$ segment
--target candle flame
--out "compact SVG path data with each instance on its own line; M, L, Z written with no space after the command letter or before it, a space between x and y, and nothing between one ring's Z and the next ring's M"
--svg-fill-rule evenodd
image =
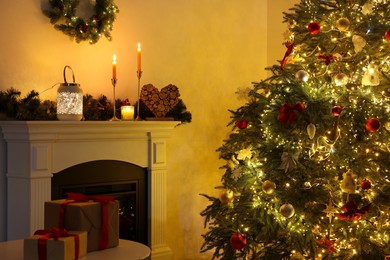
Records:
M113 58L113 64L116 64L116 55L114 53Z
M138 45L137 51L140 52L141 50L141 44L139 42Z

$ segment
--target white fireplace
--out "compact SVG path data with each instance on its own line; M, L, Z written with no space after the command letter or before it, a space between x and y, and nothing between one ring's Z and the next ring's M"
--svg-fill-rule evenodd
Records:
M179 122L168 121L162 122L152 121L21 121L0 121L1 134L0 139L2 145L0 149L1 175L0 188L4 187L6 191L1 188L0 211L0 233L4 234L6 240L22 239L32 234L35 230L43 228L43 216L44 202L51 199L51 179L53 174L72 166L86 162L98 160L117 160L131 163L148 169L148 200L149 214L148 218L149 242L152 249L152 259L172 259L172 252L165 242L166 222L166 176L167 172L166 149L167 142L174 128Z

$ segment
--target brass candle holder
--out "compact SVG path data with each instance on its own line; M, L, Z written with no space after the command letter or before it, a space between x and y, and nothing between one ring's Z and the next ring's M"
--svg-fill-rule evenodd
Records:
M113 117L109 120L112 121L119 121L121 120L116 117L116 106L115 102L116 104L115 90L116 84L118 79L116 78L112 78L111 80L113 87Z
M142 120L140 116L140 82L142 74L142 71L138 70L140 71L137 71L138 85L138 94L137 111L137 118L136 116L135 121L140 121Z

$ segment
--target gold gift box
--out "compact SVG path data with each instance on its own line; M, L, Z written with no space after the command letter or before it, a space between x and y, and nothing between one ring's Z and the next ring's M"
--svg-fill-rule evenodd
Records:
M46 250L46 260L75 260L75 251L76 247L75 243L75 239L72 235L68 237L61 237L56 240L50 237L47 241ZM38 249L38 239L43 236L39 235L32 235L34 236L24 239L24 246L23 250L24 260L39 260ZM87 254L87 232L83 231L69 231L68 234L75 234L79 236L79 259Z
M70 230L88 231L88 243L87 250L88 252L100 250L100 242L102 238L102 205L98 202L90 201L88 202L80 202L70 203L66 206L64 218L64 228ZM108 243L107 248L117 247L119 243L119 205L118 201L108 203ZM60 218L60 214L61 204L68 202L69 201L64 199L62 200L56 200L45 202L44 223L45 230L54 227L58 227Z

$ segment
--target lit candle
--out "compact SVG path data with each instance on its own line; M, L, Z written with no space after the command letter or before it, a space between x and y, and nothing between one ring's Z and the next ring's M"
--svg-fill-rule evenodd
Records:
M112 66L112 75L113 79L116 79L116 63L117 65L116 60L116 56L114 53L113 57Z
M121 106L121 112L122 120L134 120L134 106L127 105L125 106Z
M141 72L141 45L142 44L138 43L137 54L137 71L140 72Z

